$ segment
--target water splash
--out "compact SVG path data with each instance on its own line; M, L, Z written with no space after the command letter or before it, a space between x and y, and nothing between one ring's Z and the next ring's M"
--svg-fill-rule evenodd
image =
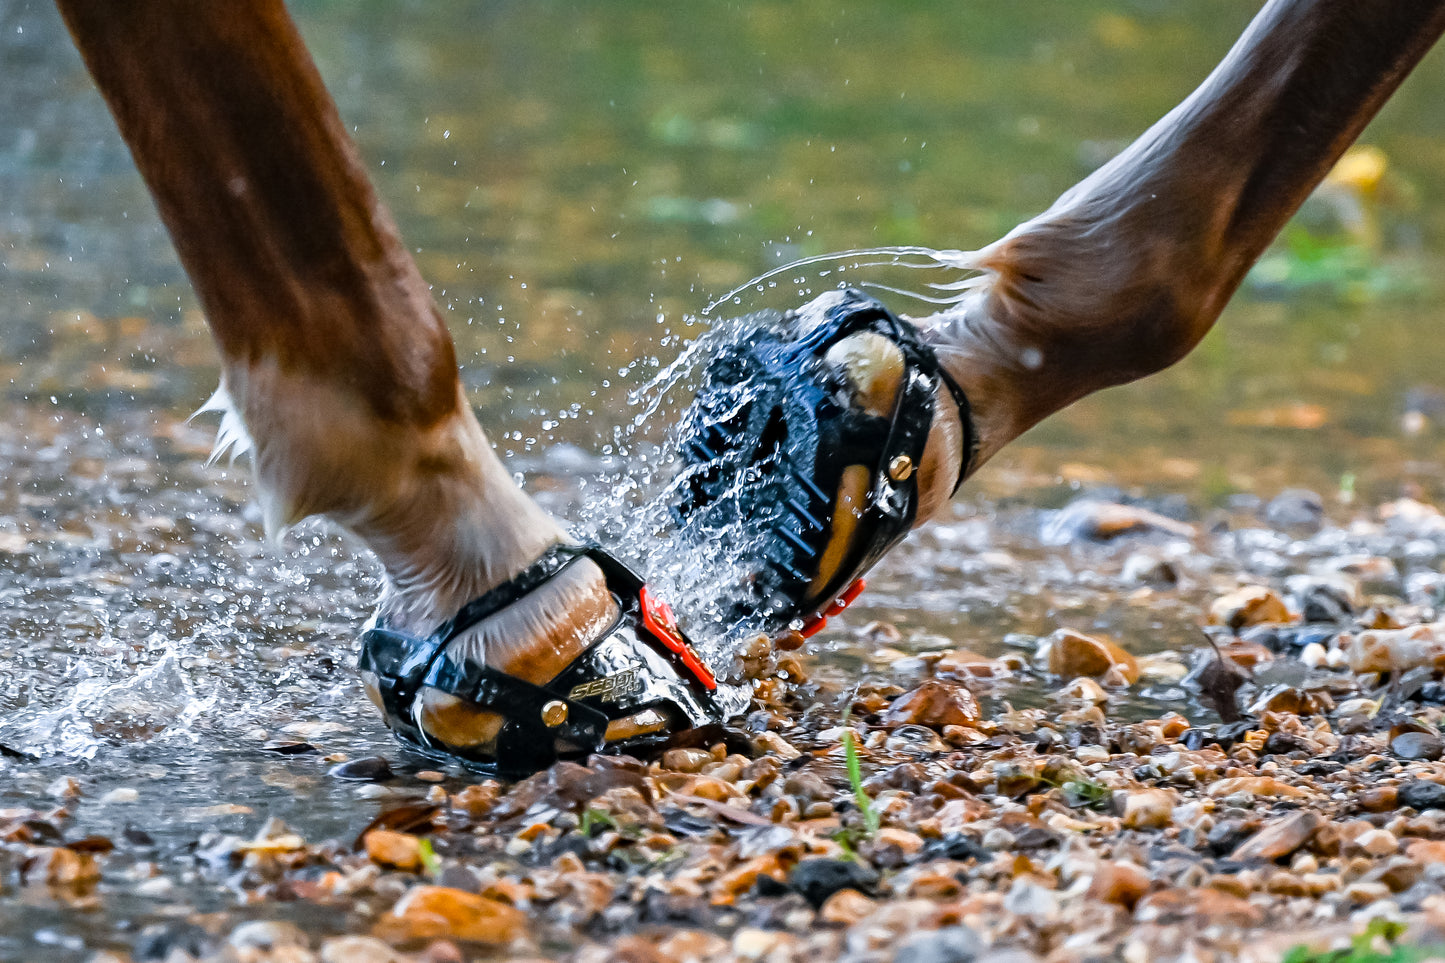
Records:
M743 304L743 296L766 291L776 285L776 278L812 268L793 280L795 284L806 285L808 273L822 280L849 270L903 269L908 270L942 270L961 275L942 282L930 282L925 285L934 294L927 294L910 286L889 284L867 279L854 282L857 287L897 294L932 305L947 307L958 303L987 280L981 251L943 250L920 246L881 246L805 257L774 268L731 290L708 304L700 313L705 317L724 304ZM842 287L847 282L839 281L836 286Z
M53 708L22 711L9 717L0 731L0 743L33 756L59 755L90 760L107 744L149 742L165 739L198 740L195 723L216 708L218 693L198 694L174 647L167 647L157 661L139 671L119 661L75 660L60 681L69 691L69 698Z

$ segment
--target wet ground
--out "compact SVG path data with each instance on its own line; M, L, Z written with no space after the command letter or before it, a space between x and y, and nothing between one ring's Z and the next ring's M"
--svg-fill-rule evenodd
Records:
M832 2L640 9L620 3L297 5L294 10L383 191L448 310L474 402L528 489L583 527L607 530L618 460L665 438L667 410L631 430L630 396L703 325L689 317L715 297L780 261L806 254L887 243L971 247L992 240L1144 128L1206 73L1249 17L1251 4L1077 3L1021 19L1010 4L915 4L839 11ZM381 811L436 798L431 763L391 742L355 684L355 636L377 590L377 568L361 551L318 524L264 545L243 466L205 465L212 427L185 419L215 387L214 354L151 205L50 8L0 0L0 960L88 960L99 949L159 960L190 935L213 947L245 919L294 920L318 943L323 936L370 931L404 886L399 872L351 901L320 868L348 877L365 867L342 849ZM1131 721L1182 713L1197 729L1219 723L1218 705L1184 682L1215 602L1242 583L1270 584L1300 622L1315 590L1290 578L1346 575L1347 604L1361 618L1373 607L1406 625L1431 621L1444 593L1445 527L1427 507L1445 502L1445 347L1438 335L1442 237L1445 237L1445 60L1431 58L1365 137L1387 159L1384 173L1319 199L1270 255L1215 331L1186 363L1144 384L1106 392L1041 425L980 474L950 518L916 535L878 570L867 595L802 656L814 689L775 695L788 724L768 730L815 756L827 783L767 795L767 779L722 769L754 820L824 802L855 826L835 728L855 686L867 775L890 771L911 753L887 702L938 673L940 653L967 650L993 662L996 677L972 682L989 746L935 724L919 799L950 770L978 771L1038 727L1010 711L1041 707L1060 721L1061 745L1093 725L1088 687L1063 703L1039 641L1062 627L1109 637L1144 659L1141 678L1103 692L1106 759L1093 778L1124 794L1154 788L1125 756L1175 744L1181 733L1155 733L1145 751L1118 741ZM617 907L646 905L646 898L613 894L638 874L609 850L579 856L614 881L595 913L568 916L577 895L504 899L538 911L520 953L566 953L657 925L678 925ZM507 859L546 861L462 844L476 823L502 848L526 828L489 804L445 801L460 836L436 829L437 879L455 866L504 879ZM1275 665L1235 694L1246 707L1280 684L1375 695L1375 679L1305 667L1284 642ZM865 908L770 923L764 908L706 920L729 941L750 930L851 939ZM1161 830L1173 844L1189 825L1135 826L1112 861L1140 862L1175 892L1184 873L1157 873L1146 851ZM962 876L977 892L1011 893L1015 876L1078 882L1061 863ZM382 782L346 782L327 773L340 759L385 755L396 775ZM1390 753L1390 728L1367 729L1338 765L1366 769ZM306 843L249 858L224 837L277 837L280 820ZM1030 799L1040 784L955 786L971 800ZM545 835L565 839L588 805L553 806ZM1074 807L1079 819L1127 818L1127 798ZM891 879L924 858L886 854L864 859ZM1062 952L1052 936L987 934L1031 951ZM1357 857L1359 826L1310 858ZM790 763L788 750L751 741L741 755ZM1440 777L1417 759L1383 782ZM817 826L818 855L836 856L835 827ZM901 804L893 827L934 839ZM758 302L818 290L824 280L767 292ZM685 850L699 823L666 816ZM440 773L451 800L475 779ZM982 847L994 826L979 816L968 837ZM1290 722L1253 730L1316 739ZM1322 916L1347 926L1354 896ZM1233 896L1268 895L1268 873ZM1435 827L1394 825L1389 832L1436 837ZM1362 814L1343 802L1326 814L1339 822ZM1089 501L1130 506L1122 522ZM908 877L879 891L912 899ZM1044 905L1031 889L1008 912ZM1335 611L1322 641L1352 617ZM1332 739L1353 716L1329 715Z

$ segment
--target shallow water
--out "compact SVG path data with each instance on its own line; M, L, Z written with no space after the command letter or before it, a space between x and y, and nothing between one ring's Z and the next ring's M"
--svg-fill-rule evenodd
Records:
M1191 89L1247 21L1252 3L1071 3L1018 16L1014 4L930 2L840 9L832 2L661 5L548 3L432 3L295 4L304 33L451 322L473 398L494 439L547 507L606 529L596 506L625 502L615 464L665 440L669 407L627 431L644 408L628 401L705 326L692 318L712 299L785 259L886 243L975 248L1035 212ZM381 808L426 792L409 774L432 765L394 747L352 677L355 637L378 586L376 566L352 544L318 525L266 546L242 467L205 466L212 426L184 421L215 387L215 358L183 277L127 155L47 4L0 0L0 380L7 413L0 426L0 742L0 808L52 809L62 775L79 781L66 838L102 834L118 840L97 900L14 887L16 867L0 864L0 958L71 960L193 906L245 912L223 872L196 854L207 831L252 834L273 815L311 838L350 838ZM944 523L918 534L879 568L863 601L820 640L816 678L841 688L866 671L906 679L912 655L958 645L993 654L1064 625L1112 633L1140 653L1198 646L1203 607L1241 572L1275 579L1353 550L1395 558L1401 576L1374 590L1425 605L1439 604L1442 539L1430 531L1347 528L1401 492L1440 499L1445 399L1439 282L1445 231L1445 57L1435 53L1366 135L1391 161L1379 193L1364 199L1368 225L1344 240L1319 228L1333 209L1317 205L1311 237L1274 252L1194 356L1163 376L1087 400L1033 431L982 472ZM1086 490L1137 499L1199 525L1199 539L1154 541L1184 573L1179 589L1144 591L1117 578L1137 544L1046 544L1051 514ZM1280 532L1260 520L1260 506L1288 486L1319 491L1329 520L1320 534ZM383 753L404 773L380 795L327 778L325 755ZM796 299L837 279L788 276L756 302ZM1185 694L1155 683L1117 711L1186 704ZM874 618L899 626L897 653L879 653L858 631ZM287 757L261 750L268 740L310 741L320 752ZM128 825L152 835L154 847L125 840ZM1043 697L1024 686L1006 696L1016 703Z

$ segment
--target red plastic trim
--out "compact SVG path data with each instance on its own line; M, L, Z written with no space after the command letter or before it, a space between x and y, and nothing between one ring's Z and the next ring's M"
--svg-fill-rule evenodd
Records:
M669 604L651 594L645 585L638 591L643 624L647 631L680 657L684 664L705 688L715 691L717 683L714 675L682 635L677 626L675 616Z

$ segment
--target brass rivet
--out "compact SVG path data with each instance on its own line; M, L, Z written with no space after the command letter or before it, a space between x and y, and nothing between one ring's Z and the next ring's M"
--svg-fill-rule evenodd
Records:
M564 702L555 700L547 703L542 707L541 714L542 720L547 727L557 727L567 721L569 713L568 705Z
M895 482L904 482L913 475L914 466L910 457L906 455L897 455L888 464L888 476Z

